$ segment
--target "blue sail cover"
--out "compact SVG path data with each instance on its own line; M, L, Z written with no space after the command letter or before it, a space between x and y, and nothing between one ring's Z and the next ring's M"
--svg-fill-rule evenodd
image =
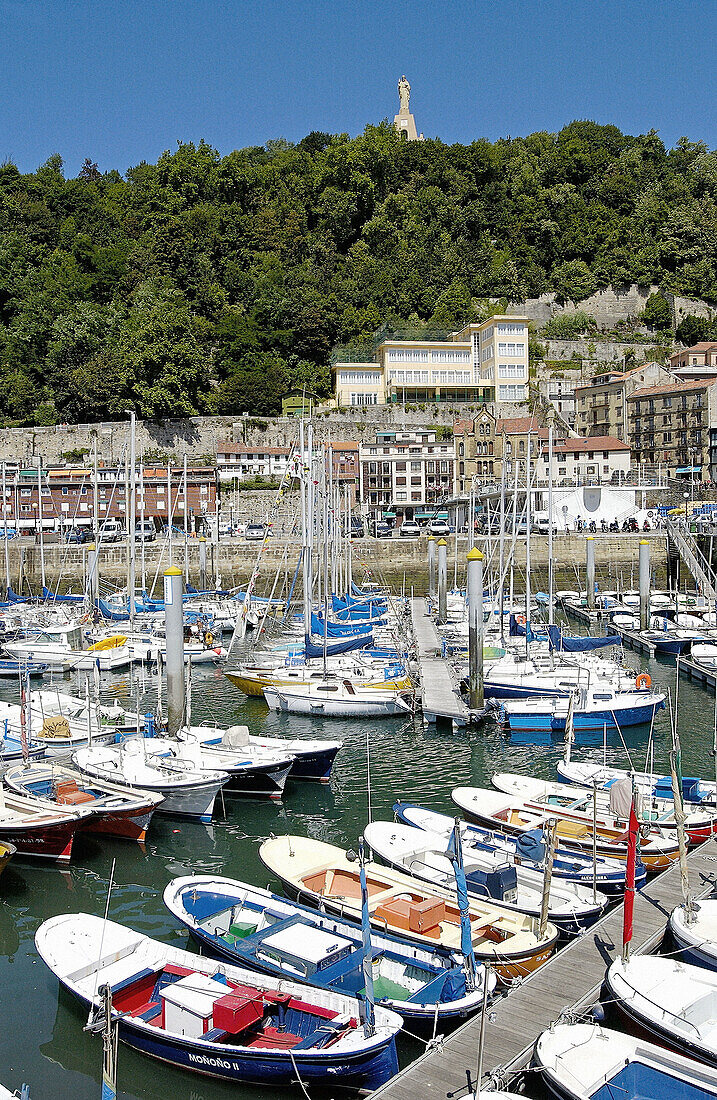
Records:
M359 600L376 599L381 599L385 598L382 592L376 590L370 591L364 591L352 581L351 584L351 596Z
M452 863L456 882L457 900L460 912L461 936L461 950L466 962L468 982L471 989L475 988L476 963L472 940L472 934L470 925L469 902L465 873L463 865L462 846L460 834L460 826L456 823L451 834L446 854Z
M85 598L83 595L59 595L51 591L47 587L43 586L42 591L43 600L64 603L75 603L73 604L83 603Z
M373 633L368 633L344 639L327 640L326 649L327 657L357 650L373 644ZM305 639L305 654L307 658L321 658L324 654L324 644L323 639L313 638L307 635Z
M365 1031L367 1035L373 1035L375 1028L374 994L372 965L371 930L369 907L369 897L366 878L363 841L359 841L360 880L362 908L362 965L364 984Z
M551 648L559 651L570 652L586 652L610 646L618 646L622 644L622 638L618 635L608 635L600 637L563 637L559 626L549 626L548 631Z
M362 622L353 622L337 623L329 621L326 625L326 633L329 638L342 638L367 633L369 628ZM324 619L319 615L312 612L311 619L311 624L312 632L323 637L324 631Z
M103 617L112 621L117 621L117 622L129 620L129 614L121 611L117 611L110 607L106 602L101 599L97 599L96 605Z
M29 602L25 598L19 595L10 587L8 587L7 592L7 603Z
M536 640L547 639L548 635L544 632L537 631L529 624L523 625L518 622L515 615L512 612L509 618L509 637L528 637L528 641Z

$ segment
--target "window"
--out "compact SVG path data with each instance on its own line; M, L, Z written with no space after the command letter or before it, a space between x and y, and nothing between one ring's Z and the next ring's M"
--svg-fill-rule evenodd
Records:
M405 502L407 499L407 492L396 492L396 500L400 502Z
M378 405L378 394L351 393L350 398L350 404L353 406L359 406Z
M499 342L498 347L498 354L512 356L523 355L525 351L525 343L507 343Z
M563 466L558 468L558 475L561 476L565 476L566 474L566 467Z

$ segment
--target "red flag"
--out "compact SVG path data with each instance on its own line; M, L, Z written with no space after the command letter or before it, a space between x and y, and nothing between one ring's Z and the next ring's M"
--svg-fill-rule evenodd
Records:
M627 854L625 880L625 889L623 923L623 957L627 956L627 945L631 942L633 931L633 915L635 891L636 866L639 826L633 799L631 805L627 841Z

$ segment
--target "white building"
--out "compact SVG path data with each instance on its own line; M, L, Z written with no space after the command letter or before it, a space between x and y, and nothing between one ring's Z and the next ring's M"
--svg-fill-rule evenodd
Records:
M290 452L288 448L263 446L251 447L230 443L220 443L217 448L217 471L220 482L234 479L241 480L257 476L280 479L286 471Z
M630 471L630 446L615 438L607 436L569 438L553 444L552 479L555 486L614 484L624 479ZM538 477L547 482L552 474L547 445L543 442Z
M336 401L341 406L428 402L523 403L528 399L528 318L501 315L492 317L481 323L471 323L445 340L415 339L387 339L378 344L374 362L336 362L332 368Z
M360 498L364 511L380 516L383 511L395 512L410 518L427 508L431 509L454 493L455 447L453 439L438 440L436 431L379 432L374 442L359 444Z

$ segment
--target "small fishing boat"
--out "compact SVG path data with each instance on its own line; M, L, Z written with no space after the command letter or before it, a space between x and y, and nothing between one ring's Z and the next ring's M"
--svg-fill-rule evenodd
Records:
M511 773L495 773L492 778L493 785L502 792L548 806L561 808L573 806L579 799L593 800L593 789ZM600 815L612 814L618 822L627 823L632 792L630 779L626 778L611 785L608 790L598 789L594 795ZM674 830L676 826L673 798L640 798L638 793L636 797L636 812L639 820L661 830ZM717 824L714 813L701 807L685 808L685 827L688 840L692 845L711 838Z
M78 769L48 761L35 763L15 765L7 769L3 778L8 787L15 792L63 807L81 807L88 812L82 824L82 830L144 842L153 813L163 800L162 795L145 792L98 779L91 780Z
M628 770L588 760L575 761L571 759L558 761L557 770L560 779L568 783L590 787L596 782L601 788L609 789L613 783L621 779L629 778L641 793L665 799L672 799L672 779L670 774ZM714 810L717 805L717 786L715 782L697 777L682 776L682 796L684 801Z
M679 959L637 954L626 961L617 958L609 967L605 981L605 988L611 1002L611 1007L629 1031L644 1035L654 1042L717 1068L717 974L702 967L691 965Z
M290 780L307 780L328 783L335 758L343 743L342 741L287 737L270 737L251 734L248 726L232 726L234 741L248 747L270 751L280 755L291 757ZM221 748L223 739L228 731L216 727L191 725L186 731L207 749Z
M0 875L9 861L16 852L16 848L13 844L6 842L0 842Z
M316 681L324 681L328 678L324 666L290 665L285 664L277 667L247 666L224 671L225 676L247 696L261 697L267 688L281 688L287 686L306 685ZM389 690L411 690L411 681L399 668L394 674L387 677L377 669L366 668L347 662L342 666L330 668L331 677L337 680L348 677L364 686Z
M578 1024L558 1024L543 1032L536 1043L533 1056L533 1067L541 1073L541 1080L552 1095L564 1100L645 1100L699 1100L717 1095L717 1070L642 1040L593 1024Z
M461 937L460 913L454 890L424 885L411 876L371 862L366 866L371 922L379 930L406 937L423 945L436 945L455 950L460 950ZM361 920L361 896L358 869L341 848L300 836L282 836L268 839L260 846L259 855L268 869L279 877L292 896L353 920ZM541 937L537 921L523 914L511 912L486 901L471 898L469 904L473 949L478 960L491 963L502 982L530 973L552 954L558 939L557 928L550 922Z
M298 971L309 985L349 993L364 993L362 933L353 923L303 906L251 885L216 876L196 876L173 879L164 890L164 903L173 915L184 925L203 948L236 964L294 980ZM371 940L371 962L374 997L379 1002L412 1022L443 1020L464 1016L478 1008L482 1002L485 968L478 968L476 989L467 990L465 969L456 964L455 953L422 947L395 936L373 933ZM495 987L495 975L488 973L489 993Z
M523 868L542 873L545 863L546 848L543 832L539 829L517 836L463 822L460 826L464 855L474 852L496 852L503 858ZM592 856L564 847L557 846L554 854L552 874L555 879L563 879L592 889L594 883L596 889L609 898L622 897L625 889L625 865L623 861L598 856L594 863ZM454 826L454 819L444 814L405 802L398 802L393 807L397 820L409 825L438 834L447 845ZM638 889L646 883L646 870L640 862L636 869L636 882Z
M440 835L397 823L373 821L364 829L364 838L375 854L388 865L444 889L452 889L454 882L453 866L446 852L446 843ZM463 849L463 856L468 895L487 900L507 909L540 918L544 874L505 860L505 856L497 852ZM563 933L575 933L593 923L602 914L608 899L601 894L572 883L551 881L548 918Z
M264 689L264 698L271 709L293 713L345 718L363 717L368 718L388 718L412 713L412 707L408 698L398 691L379 688L358 687L348 680L339 681L325 680L315 683L299 685L286 685Z
M540 731L552 734L564 734L566 722L572 709L573 728L576 736L585 731L598 731L619 729L651 722L657 712L665 707L665 694L646 691L619 692L608 687L591 689L578 689L571 698L567 696L555 699L535 698L505 702L503 709L511 731Z
M0 659L0 677L12 679L24 679L28 677L34 678L41 677L47 672L49 667L47 663L25 659L7 659Z
M225 771L200 771L176 759L167 759L151 750L151 741L144 738L130 738L116 745L100 745L80 749L73 754L73 761L80 770L88 776L161 795L164 799L157 807L158 812L199 819L210 823L217 794L230 778Z
M235 729L240 731L247 727L230 727L223 735L218 745L206 746L188 731L180 731L178 740L162 737L153 737L147 742L155 759L170 761L180 761L186 766L198 771L224 771L228 778L224 788L226 794L280 800L293 762L292 757L286 753L279 753L245 744L241 733L235 736Z
M484 788L465 787L454 789L450 796L469 820L516 835L524 834L537 828L544 829L552 819L557 821L556 835L558 844L590 853L593 849L592 791L569 806L555 807ZM676 835L668 831L662 831L643 823L641 827L640 857L648 872L663 870L678 859L679 850ZM596 819L596 851L598 855L624 860L627 858L627 825L612 815L598 812Z
M692 901L688 912L683 904L672 910L667 924L672 939L679 952L679 959L717 972L717 898L708 898L700 901Z
M112 989L112 1016L118 1020L120 1039L133 1048L173 1066L229 1081L284 1087L295 1084L297 1077L304 1083L374 1091L398 1070L395 1037L403 1024L399 1015L377 1006L373 1030L361 1024L362 1007L355 997L227 964L219 963L152 939L122 925L81 913L51 917L38 928L34 939L40 957L64 987L95 1013L102 1006L98 989L106 984Z
M64 808L6 790L0 786L0 842L14 846L19 856L26 856L67 863L71 857L73 842L87 815L83 808Z

